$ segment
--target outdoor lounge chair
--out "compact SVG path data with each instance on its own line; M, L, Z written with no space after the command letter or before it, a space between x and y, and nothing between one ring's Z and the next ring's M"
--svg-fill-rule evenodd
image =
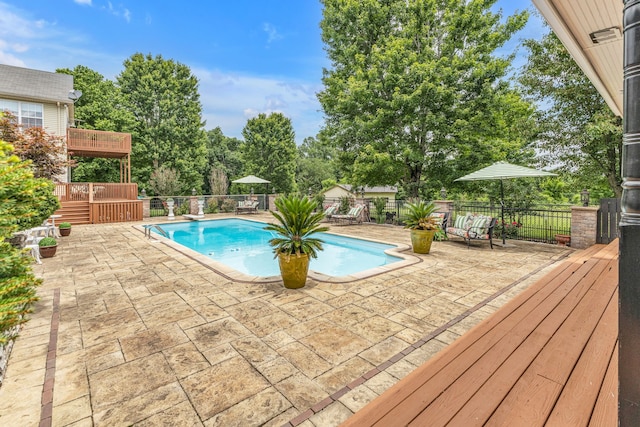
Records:
M344 221L350 224L353 223L362 223L362 214L365 206L359 204L352 208L347 214L341 215L332 215L331 219L337 222Z
M334 204L328 206L324 211L325 218L329 221L331 221L333 216L337 213L339 208L339 204L338 203L334 203Z
M258 209L259 203L258 201L239 201L235 211L236 215L240 213L258 213Z

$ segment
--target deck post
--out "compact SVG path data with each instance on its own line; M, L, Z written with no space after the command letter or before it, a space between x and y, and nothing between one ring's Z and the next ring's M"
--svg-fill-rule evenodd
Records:
M620 426L640 426L640 230L640 0L624 0L624 96L622 174L623 179L622 212L620 227L619 254L619 399L618 412Z

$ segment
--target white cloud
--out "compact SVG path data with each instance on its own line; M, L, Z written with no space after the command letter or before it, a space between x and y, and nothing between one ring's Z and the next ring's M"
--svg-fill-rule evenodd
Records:
M242 138L241 132L249 119L261 113L269 114L279 112L290 118L296 134L296 141L300 144L305 137L316 136L323 122L320 105L314 94L322 88L318 85L306 82L288 82L283 79L228 73L217 70L196 69L192 67L192 71L200 81L199 89L200 97L203 107L203 114L207 124L206 128L211 129L219 126L227 136Z
M316 135L324 121L315 93L321 89L320 83L229 72L195 67L187 63L200 82L199 91L207 130L220 126L225 135L242 138L242 131L248 119L262 113L280 112L291 119L298 144L306 137ZM0 1L0 63L53 72L57 68L73 68L80 63L102 74L105 78L113 80L122 70L123 57L110 54L106 51L94 48L94 44L89 37L73 28L58 28L55 23L40 20L40 25L29 19L29 14L26 10L13 9Z
M112 2L108 1L106 7L103 6L101 9L106 11L112 15L118 17L122 17L126 22L131 22L131 14L130 10L122 6L123 5L114 6Z
M280 40L284 38L271 23L264 23L263 26L263 30L267 33L268 37L267 42L268 45L275 41Z
M92 6L92 0L74 0L74 2L81 5L85 5Z
M0 48L0 63L5 65L9 65L21 67L26 68L26 64L21 60L15 56L9 53L5 52Z

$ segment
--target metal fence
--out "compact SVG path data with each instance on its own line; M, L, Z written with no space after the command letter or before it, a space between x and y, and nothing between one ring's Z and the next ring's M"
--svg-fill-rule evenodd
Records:
M504 228L505 238L550 243L556 243L556 234L570 234L571 226L571 205L547 204L540 204L526 207L504 207ZM403 225L408 212L406 205L409 201L398 199L364 199L366 208L364 221L383 224ZM502 231L501 210L500 205L483 202L456 201L451 214L450 223L454 222L457 216L469 213L480 214L499 218L493 233L495 238L502 238ZM204 213L235 212L236 202L250 199L248 195L207 195L198 197L205 200ZM340 213L346 213L357 203L361 203L363 199L347 198L326 198L321 206L325 209L332 204L340 204ZM150 216L165 216L169 213L166 204L167 197L155 197L150 200ZM175 207L173 212L176 216L189 213L190 207L190 196L174 196ZM269 209L267 196L262 194L250 196L259 202L259 210Z
M504 207L504 228L506 238L511 239L550 243L556 243L556 234L570 234L571 228L571 205L547 204L541 204L525 207ZM469 202L462 201L454 203L452 218L453 222L458 215L464 215L468 213L473 213L495 217L498 221L494 230L494 237L501 238L503 228L500 205L481 202Z
M547 204L540 204L526 207L504 207L504 230L505 238L550 243L556 243L556 234L570 234L571 226L571 205ZM391 199L385 200L365 199L365 203L368 208L369 222L403 225L408 212L406 205L408 201ZM500 205L483 202L455 201L449 224L452 224L457 216L469 213L487 215L498 219L494 232L494 238L501 238L503 231ZM325 208L335 203L341 203L343 210L348 210L348 206L352 206L361 199L326 199L322 204Z
M246 200L250 198L259 202L258 210L264 210L268 208L267 195L261 194L254 194L253 196L245 195L210 195L198 196L199 199L204 199L204 214L219 213L229 213L234 212L238 202ZM155 217L168 215L168 210L166 201L171 197L174 201L174 215L178 216L190 213L190 202L191 196L163 196L161 197L152 197L150 200L150 216Z
M399 200L384 198L379 202L374 199L366 198L364 200L367 208L365 221L383 224L391 224L402 225L407 213L406 204L405 200L397 199ZM348 213L349 207L362 202L362 199L348 198L326 198L322 204L325 209L334 204L340 204L340 213Z

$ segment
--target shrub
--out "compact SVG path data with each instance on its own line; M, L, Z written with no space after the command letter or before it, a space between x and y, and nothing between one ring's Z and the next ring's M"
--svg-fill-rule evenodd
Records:
M189 200L185 200L178 206L174 209L174 215L182 215L190 213L190 204Z
M59 228L62 229L67 229L71 228L71 224L68 222L63 222L59 224Z
M155 169L150 178L149 185L156 195L169 196L177 195L181 194L180 173L175 170L162 164L159 168Z
M32 311L31 306L37 300L36 289L42 282L32 274L30 267L30 259L22 255L20 251L4 240L11 237L19 228L27 225L40 223L53 212L45 209L51 197L57 202L52 190L52 183L42 179L35 179L29 163L21 161L12 152L14 147L0 140L0 304L0 346L15 338L18 333L18 326L28 320L26 315Z
M38 243L40 247L52 246L56 246L57 244L57 242L55 238L51 237L46 237L42 239Z
M340 198L340 202L339 211L340 214L347 214L351 208L351 198L347 196L345 196Z
M375 210L376 218L376 223L381 224L385 223L386 218L385 213L385 209L387 201L387 198L377 197L373 200Z
M218 198L214 197L207 200L205 211L208 214L217 213L219 209L219 202Z
M316 203L317 207L316 209L320 211L324 211L323 207L323 203L325 199L325 195L322 193L317 193L313 198L314 203Z
M235 211L237 205L236 201L230 198L226 198L228 199L224 199L221 205L221 210L226 213Z

